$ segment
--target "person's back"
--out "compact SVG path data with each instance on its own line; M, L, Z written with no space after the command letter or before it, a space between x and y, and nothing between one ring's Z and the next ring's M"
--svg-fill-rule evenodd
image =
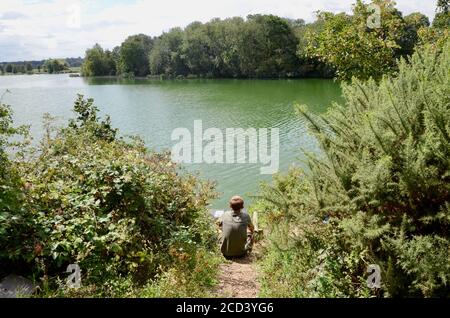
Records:
M243 200L239 197L233 197L230 203L230 207L234 210L225 212L222 216L220 221L220 225L222 229L221 251L225 257L237 257L244 256L247 252L246 246L247 244L247 228L251 232L253 231L253 227L250 216L246 213L241 211L243 208Z

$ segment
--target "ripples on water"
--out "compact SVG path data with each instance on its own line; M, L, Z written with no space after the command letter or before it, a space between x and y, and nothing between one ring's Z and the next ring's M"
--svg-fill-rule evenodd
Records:
M280 128L280 170L284 172L291 164L300 164L298 160L303 158L300 148L317 152L317 146L313 138L306 133L305 123L296 113L294 104L305 104L314 112L321 113L325 111L332 101L339 101L341 92L338 84L330 80L182 80L169 81L96 79L70 78L66 75L49 75L25 76L0 76L0 93L7 89L12 92L5 96L3 102L10 104L14 111L14 118L17 124L32 124L31 133L38 138L42 135L42 115L47 112L64 120L72 116L71 109L77 93L93 98L103 114L109 114L115 126L119 127L123 134L141 135L149 147L158 150L171 149L174 143L170 140L173 129L181 127L187 128L193 133L194 120L202 120L204 130L210 127L221 128L225 135L225 128ZM259 181L270 181L271 176L264 176L259 173L260 164L193 164L186 166L188 170L194 171L198 170L203 177L218 181L218 189L223 195L212 206L217 209L225 209L228 198L235 194L247 195L257 193Z

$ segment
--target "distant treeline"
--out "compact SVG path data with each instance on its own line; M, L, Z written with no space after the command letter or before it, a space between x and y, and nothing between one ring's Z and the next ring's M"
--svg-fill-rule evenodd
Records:
M83 58L79 57L77 58L55 59L51 59L36 61L5 62L0 63L0 73L3 74L8 73L17 74L34 73L34 70L37 70L38 72L55 73L61 72L67 70L72 67L81 67L83 62Z
M377 0L373 2L381 7L381 25L372 27L367 23L374 11L369 6L357 0L353 8L353 15L318 12L316 21L308 23L300 19L296 20L283 18L272 15L250 15L245 19L238 17L224 19L214 19L207 23L193 22L185 28L174 28L157 37L152 37L142 34L130 36L123 43L112 50L105 50L98 44L87 50L82 69L83 76L96 76L119 75L126 77L160 76L172 78L181 77L256 78L330 77L337 76L345 80L354 76L362 78L376 77L395 71L397 58L411 56L417 44L436 41L448 33L449 16L448 9L448 1L438 1L436 18L431 26L429 18L419 12L405 16L395 8L395 3L390 0Z

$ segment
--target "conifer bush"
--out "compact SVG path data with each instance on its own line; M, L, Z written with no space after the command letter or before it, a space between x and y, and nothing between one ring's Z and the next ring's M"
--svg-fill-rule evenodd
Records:
M399 61L399 73L394 77L385 76L380 82L354 80L349 84L343 84L344 105L335 104L324 116L316 116L300 106L298 111L306 119L322 150L321 155L308 155L308 171L304 173L294 169L286 175L275 178L273 185L265 185L262 190L262 197L254 208L265 212L265 222L270 226L269 243L263 267L265 273L263 294L267 296L346 297L450 297L450 46L450 41L446 40L443 51L429 46L417 51L408 61ZM369 264L378 264L381 269L381 289L367 287L367 269Z

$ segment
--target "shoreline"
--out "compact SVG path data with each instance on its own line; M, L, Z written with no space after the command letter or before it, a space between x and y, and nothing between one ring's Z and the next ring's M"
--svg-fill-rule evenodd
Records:
M322 80L333 80L340 81L335 78L331 77L327 78L321 77L284 77L262 78L248 78L244 77L240 78L228 77L162 77L158 76L144 77L132 77L110 76L81 76L80 74L79 78L90 79L100 79L123 80L146 80L169 81L199 80L250 80L272 81L275 80L305 80L309 79Z
M164 81L201 80L262 80L260 81L268 80L304 80L308 79L323 80L334 80L339 81L335 78L331 77L327 78L323 77L284 77L262 78L249 78L241 77L243 78L225 77L167 77L161 78L160 76L142 77L132 77L110 76L83 76L78 73L55 73L51 74L45 73L35 73L31 74L21 73L19 74L0 74L0 77L21 76L46 75L68 75L72 78L95 79L125 80L153 80ZM71 75L78 75L76 76L70 76Z

